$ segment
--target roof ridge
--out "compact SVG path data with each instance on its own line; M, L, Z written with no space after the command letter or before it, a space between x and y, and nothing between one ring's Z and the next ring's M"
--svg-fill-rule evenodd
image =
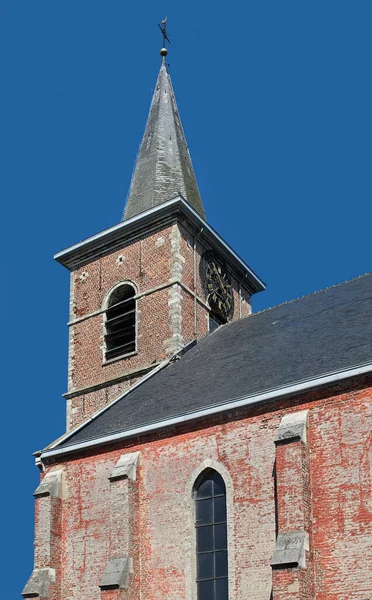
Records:
M364 274L336 284L321 289L302 296L288 300L276 305L261 310L240 318L240 319L229 322L216 329L214 333L223 329L227 326L229 326L251 318L274 309L284 306L311 296L314 296L321 293L340 286L362 278L367 276L372 275L372 271Z
M316 295L329 290L352 282L367 276L372 275L372 272L368 272L358 276L336 284L315 291L293 299L285 301L277 305L271 306L273 307L268 307L245 317L242 319L246 319L280 307L303 299L312 296Z
M209 335L214 334L232 325L240 323L243 321L270 311L275 309L298 301L308 297L314 296L321 293L329 290L357 280L367 276L372 275L372 272L368 272L361 275L339 283L321 289L302 296L288 300L276 305L261 310L250 314L233 321L224 324L219 327L215 330L206 334L201 339L206 339Z

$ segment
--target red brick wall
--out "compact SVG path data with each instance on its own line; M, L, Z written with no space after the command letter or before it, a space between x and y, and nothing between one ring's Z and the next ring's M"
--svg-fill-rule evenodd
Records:
M70 321L92 314L104 308L104 302L111 289L123 280L134 283L139 294L150 290L160 285L168 283L171 276L170 244L171 226L162 231L149 235L145 239L133 242L114 252L94 260L72 273L74 285L74 307ZM74 324L74 347L75 355L70 390L90 386L123 374L124 371L131 371L164 357L164 350L158 339L162 341L171 335L168 326L168 296L166 289L154 294L142 297L138 302L139 317L138 321L139 351L138 355L104 366L103 329L103 313L96 315ZM151 336L147 335L151 326Z
M185 227L174 224L147 235L88 263L71 273L71 286L69 348L69 383L67 397L67 430L76 426L113 399L143 375L141 370L150 368L189 342L206 334L208 330L208 311L206 295L200 278L199 267L204 248L198 241L196 256L197 321L195 330L194 315L194 239ZM104 353L104 313L105 300L112 288L122 281L133 282L140 297L137 301L137 352L127 357L106 363ZM239 284L233 277L235 305L234 319L250 314L250 296L243 288L240 303ZM172 284L177 279L184 285L175 288ZM163 285L168 286L159 290L153 289ZM106 389L98 389L106 382Z
M167 437L149 439L142 444L122 444L110 450L63 463L67 496L63 501L62 555L63 575L61 600L100 600L99 581L110 553L109 518L109 473L122 453L140 451L138 474L138 520L131 524L139 543L133 551L135 585L117 598L139 598L137 587L141 586L141 598L191 600L195 598L193 564L195 543L191 491L193 481L206 464L220 468L227 484L228 496L230 579L230 600L269 600L272 582L270 563L276 536L274 487L275 433L283 415L292 410L309 409L308 443L310 460L311 487L303 501L311 519L310 557L317 600L363 600L372 597L371 412L372 388L329 396L303 399L301 404L294 399L241 413L239 420L229 422L227 417L206 421L203 428L176 430ZM275 572L278 584L284 586L284 594L280 598L299 598L297 581L305 576L303 571L284 570ZM292 470L294 478L299 475L296 459L294 463L278 464L282 481L289 481ZM284 524L286 505L284 501L280 518ZM289 496L287 508L293 513ZM287 523L288 527L297 527L296 523Z
M313 510L313 535L314 557L317 591L317 600L362 600L372 598L372 445L371 388L360 392L342 396L337 403L337 410L330 410L324 402L313 415L310 434Z

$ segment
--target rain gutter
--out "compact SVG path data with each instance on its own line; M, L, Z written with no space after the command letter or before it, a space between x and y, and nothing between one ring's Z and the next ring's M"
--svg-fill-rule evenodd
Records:
M56 457L97 446L128 439L146 434L165 428L174 426L219 414L224 412L258 404L309 390L341 381L350 378L372 372L372 362L349 369L330 373L326 375L275 389L259 394L255 394L224 403L156 422L151 423L125 431L86 441L62 448L52 448L62 441L60 439L48 449L42 452L41 459ZM160 370L161 366L153 370L149 375L153 375L156 370ZM97 413L91 420L99 415ZM72 432L76 433L77 429Z

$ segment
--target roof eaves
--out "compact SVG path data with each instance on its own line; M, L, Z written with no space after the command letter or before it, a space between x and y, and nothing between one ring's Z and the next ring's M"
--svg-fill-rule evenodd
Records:
M196 345L196 339L187 344L182 348L163 361L155 367L153 369L116 398L96 412L83 422L81 423L72 430L64 434L47 446L45 450L43 451L51 449L64 442L74 435L83 428L102 414L126 396L160 371L183 355Z
M69 454L82 450L150 433L162 429L229 411L270 401L283 397L307 391L361 375L372 373L372 363L369 362L338 371L331 372L317 377L304 380L274 389L265 391L212 406L199 410L172 417L168 419L147 424L136 428L70 445L62 448L55 447L60 443L70 437L77 431L76 429L68 435L54 443L41 453L41 459Z
M173 356L163 361L156 367L135 383L123 393L106 405L103 408L96 412L87 419L71 430L59 437L46 447L42 452L49 451L67 440L90 423L95 420L101 415L123 398L145 382L170 363L174 358L174 354Z

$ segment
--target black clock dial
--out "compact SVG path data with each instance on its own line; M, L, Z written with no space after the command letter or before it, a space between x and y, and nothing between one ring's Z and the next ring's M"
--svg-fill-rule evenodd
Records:
M216 254L208 250L203 256L202 264L204 284L207 295L208 301L213 311L219 315L225 320L231 319L233 313L234 306L233 299L233 294L231 286L231 280L223 260Z

